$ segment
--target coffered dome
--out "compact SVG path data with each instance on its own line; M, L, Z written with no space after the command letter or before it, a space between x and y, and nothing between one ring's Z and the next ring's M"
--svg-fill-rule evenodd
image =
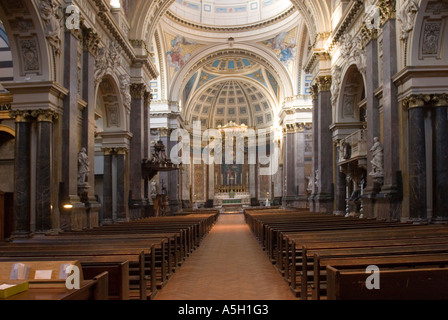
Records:
M265 94L256 86L248 81L234 80L226 80L211 85L202 92L195 96L191 103L190 122L199 121L203 127L212 127L216 128L232 122L240 125L244 124L250 127L266 127L272 125L273 121L273 117L271 105Z

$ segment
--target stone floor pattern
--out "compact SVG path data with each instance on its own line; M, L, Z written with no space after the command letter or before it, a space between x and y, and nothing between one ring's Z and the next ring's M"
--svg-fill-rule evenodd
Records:
M170 279L165 287L159 291L155 298L157 300L292 300L296 299L283 279L263 251L247 225L242 214L227 214L219 216L218 221L196 250L189 256L183 264Z

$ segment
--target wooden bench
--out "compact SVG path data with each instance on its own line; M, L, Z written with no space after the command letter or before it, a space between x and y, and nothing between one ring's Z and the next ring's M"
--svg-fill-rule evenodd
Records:
M6 300L108 300L108 271L99 274L95 274L92 278L85 279L83 273L82 267L79 261L73 260L68 261L64 260L52 261L35 261L18 260L9 262L0 262L0 283L7 283L21 281L28 281L30 286L28 290L6 298ZM78 267L80 271L80 289L67 289L66 284L67 274L64 269L70 265ZM17 263L21 263L29 267L29 274L21 279L10 280L12 266Z
M411 225L401 228L385 228L365 229L361 228L357 229L347 230L316 231L290 234L282 234L286 238L285 247L281 254L285 255L283 266L286 270L285 275L290 277L289 280L294 286L295 266L297 261L301 259L301 254L302 246L312 243L324 241L334 243L345 241L350 241L352 242L368 240L397 239L415 239L425 237L433 238L436 237L448 236L448 229L444 226L416 226ZM287 266L290 266L289 271Z
M378 290L374 289L369 290L364 284L368 276L364 270L349 269L344 270L340 270L332 266L327 266L327 299L332 300L448 300L448 267L418 268L394 269L381 270L379 274L380 280L380 287Z
M303 257L301 265L302 266L301 277L301 287L300 294L302 299L308 299L308 287L311 286L313 294L313 299L319 299L318 291L320 290L320 286L322 277L321 271L327 266L320 263L321 259L351 258L355 260L359 257L369 257L376 258L379 260L389 256L393 257L413 255L418 256L441 254L448 254L448 243L433 245L435 244L429 245L424 243L408 246L404 245L400 246L391 246L360 248L321 249L323 250L316 249L308 251L304 246L303 251ZM308 262L308 257L313 255L311 266ZM312 280L308 281L309 275ZM326 264L328 260L324 260Z
M70 246L52 245L50 246L32 247L20 246L20 248L10 248L0 247L0 261L8 261L20 259L41 260L45 260L75 258L80 261L81 265L92 265L107 270L111 264L120 264L126 261L128 265L128 274L119 279L115 279L112 281L118 284L123 283L122 288L125 291L120 294L124 299L140 299L145 300L154 297L157 291L155 267L152 259L148 262L145 258L145 251L140 248L111 249L99 248L96 246L78 246L74 247ZM123 284L127 281L127 285Z
M349 218L291 210L285 211L277 210L271 211L245 211L246 221L273 263L290 284L291 288L296 294L300 294L302 299L306 299L308 295L308 284L319 292L321 275L319 271L326 266L320 266L316 272L312 256L321 254L328 258L334 258L343 257L355 259L363 257L390 257L397 256L404 257L412 254L419 257L434 254L448 254L448 228L444 226L438 226L416 225L391 221L381 221L373 219L363 219ZM313 291L313 297L319 295Z

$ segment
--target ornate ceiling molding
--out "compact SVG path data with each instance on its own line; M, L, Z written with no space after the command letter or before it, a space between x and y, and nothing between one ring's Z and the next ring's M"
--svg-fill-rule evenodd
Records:
M98 9L98 15L103 23L105 28L107 29L114 39L121 47L124 52L130 59L134 64L142 64L146 68L150 75L153 79L157 78L159 74L156 68L150 59L150 56L138 56L134 51L132 44L124 34L117 24L115 20L110 13L110 9L103 0L93 0Z
M294 5L287 10L274 18L256 23L251 24L232 27L220 26L200 25L193 22L187 21L177 16L169 10L167 11L166 15L170 20L174 22L182 25L186 27L207 32L229 33L250 31L271 26L280 22L291 16L297 9Z

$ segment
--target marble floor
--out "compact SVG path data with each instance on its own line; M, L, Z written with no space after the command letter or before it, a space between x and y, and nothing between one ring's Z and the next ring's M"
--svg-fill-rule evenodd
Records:
M270 262L267 256L258 243L245 222L243 214L226 214L219 216L218 221L196 250L192 253L169 280L165 287L160 290L154 300L296 300L290 289L277 270Z

